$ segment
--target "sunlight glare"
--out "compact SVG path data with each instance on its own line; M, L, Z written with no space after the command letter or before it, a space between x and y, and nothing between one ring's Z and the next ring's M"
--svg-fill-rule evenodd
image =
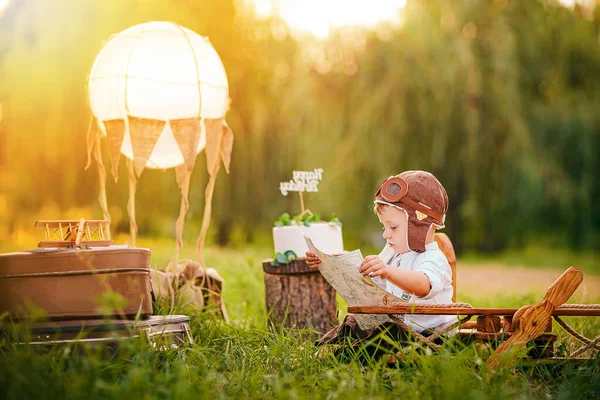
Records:
M272 0L255 0L254 2L256 15L260 17L267 17L273 14L273 4Z
M406 0L371 1L357 0L306 0L302 1L290 0L254 0L256 15L264 17L271 15L279 15L293 29L308 32L319 38L327 38L332 28L337 28L345 26L351 26L374 27L382 21L399 22L399 11L405 6Z
M577 5L578 5L584 8L594 8L595 6L596 0L559 0L559 4L560 3L565 7L572 9Z
M9 0L0 0L0 13L7 7Z

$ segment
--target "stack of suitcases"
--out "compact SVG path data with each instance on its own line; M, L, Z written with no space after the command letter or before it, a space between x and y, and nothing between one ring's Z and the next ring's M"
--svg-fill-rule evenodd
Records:
M63 235L63 227L76 227L92 236L89 228L108 221L44 221L48 237L53 224L59 224L61 240L40 242L40 249L14 253L0 254L0 315L9 315L3 319L4 325L7 320L29 322L31 316L41 314L35 310L43 310L46 321L30 323L30 343L49 345L79 341L97 344L116 344L125 339L142 335L148 338L151 343L160 343L175 347L192 342L188 317L183 315L152 316L153 309L150 276L150 250L123 246L89 247L88 243L101 244L97 241L85 241L85 234L73 236L73 247L70 239ZM103 246L111 241L102 241Z

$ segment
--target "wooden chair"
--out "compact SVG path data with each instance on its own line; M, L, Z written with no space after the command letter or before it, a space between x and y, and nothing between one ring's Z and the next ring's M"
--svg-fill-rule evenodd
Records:
M454 248L448 236L444 233L437 233L433 236L435 241L448 260L452 271L452 276L453 292L452 301L456 302L457 285L456 268L456 257L455 253Z

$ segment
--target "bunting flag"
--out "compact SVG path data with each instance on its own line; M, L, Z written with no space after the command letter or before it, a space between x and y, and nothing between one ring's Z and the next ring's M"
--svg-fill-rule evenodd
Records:
M128 116L129 126L129 131L131 139L135 171L138 177L140 176L144 169L149 158L152 153L157 142L164 128L166 121Z
M137 180L134 169L134 163L131 159L126 159L126 163L128 172L129 184L129 196L128 200L127 209L130 221L130 243L132 247L136 247L136 240L138 229L136 220L135 205L135 200L137 185Z
M206 138L206 144L205 148L207 161L207 169L210 175L216 174L218 171L218 167L220 163L220 157L221 141L223 134L223 119L207 119L209 118L203 120L205 126Z
M183 232L186 214L189 208L189 185L202 133L202 122L205 128L207 167L210 177L205 190L205 203L200 234L196 244L199 263L204 267L203 251L212 212L212 200L217 176L222 160L226 173L230 172L231 158L234 140L234 135L224 118L210 119L187 118L167 121L128 116L128 120L133 156L133 160L126 159L129 182L129 196L127 208L130 221L130 244L135 247L138 228L136 221L135 203L137 180L145 168L147 163L166 124L170 126L184 161L181 165L176 166L176 180L182 196L179 215L176 226L176 252L170 264L170 268L176 268L183 245ZM100 180L100 191L99 200L105 219L109 219L105 188L106 171L102 162L100 141L102 137L97 118L92 117L86 139L88 158L86 168L90 166L92 154L97 163ZM116 183L118 179L118 170L122 145L126 129L126 121L122 119L101 121L105 126L111 164L111 172Z
M95 146L97 142L98 135L100 131L96 117L92 116L88 129L86 136L87 160L84 170L86 170L90 167L92 160L92 155Z
M98 169L99 181L99 193L98 200L103 213L103 219L111 221L111 218L108 210L106 190L106 170L103 163L102 159L101 148L100 139L101 141L101 135L96 135L96 142L93 146L93 156L96 161ZM105 232L107 239L111 239L110 224L107 232Z
M186 164L185 163L175 167L176 179L177 184L180 189L181 189L183 182L186 177L186 176L189 172L191 175L191 171L188 168Z
M234 137L233 133L231 129L223 118L223 133L220 150L221 158L223 162L225 170L228 175L230 171L231 156L233 147Z
M224 119L205 119L206 137L206 143L207 165L210 176L209 181L205 189L205 202L201 230L196 246L198 260L201 265L205 267L203 256L203 250L211 218L212 208L212 201L216 179L220 165L220 160L224 127Z
M179 255L183 247L183 232L186 214L189 208L189 190L191 171L186 168L185 163L184 165L177 167L176 172L179 170L182 177L177 179L181 179L181 183L178 182L182 195L180 207L180 213L176 223L176 247L175 254L167 270L170 271L175 271L179 260Z
M197 154L198 145L200 140L201 132L201 123L199 118L190 118L186 119L169 120L169 122L171 129L178 144L188 170L192 171L194 167ZM181 187L181 185L178 180L179 187Z
M198 262L204 267L205 266L203 255L204 246L210 222L212 210L212 201L217 173L215 173L210 175L209 181L205 189L205 202L202 222L201 231L196 244ZM215 164L218 166L215 168L218 168L219 164Z
M112 120L103 121L107 135L107 141L111 163L111 172L116 183L118 180L118 171L122 144L125 133L125 120L121 119L116 119Z

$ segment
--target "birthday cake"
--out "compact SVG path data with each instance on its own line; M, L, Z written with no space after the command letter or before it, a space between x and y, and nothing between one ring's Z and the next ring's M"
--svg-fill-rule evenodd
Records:
M299 215L292 217L287 213L282 214L274 224L273 233L274 246L277 260L279 261L277 254L284 255L287 261L300 257L304 257L308 249L303 236L305 235L311 239L317 248L328 254L338 254L343 252L342 225L338 218L333 215L330 222L323 222L318 214L313 213L304 207L303 192L317 192L319 183L323 176L323 168L316 168L310 171L293 171L292 179L286 182L280 182L280 190L282 195L287 196L288 192L298 192L300 200L302 211ZM290 256L290 250L296 254Z
M312 223L308 226L294 224L290 226L281 226L273 228L273 236L275 251L277 253L284 253L289 250L294 251L298 257L304 257L308 250L303 235L309 236L317 248L328 254L338 254L343 252L343 244L342 229L338 224L330 222L317 222Z

